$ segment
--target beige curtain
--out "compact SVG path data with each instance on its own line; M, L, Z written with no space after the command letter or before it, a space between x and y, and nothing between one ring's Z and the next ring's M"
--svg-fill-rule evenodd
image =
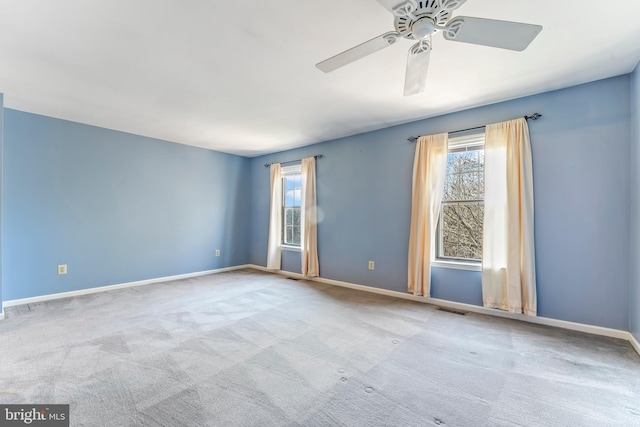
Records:
M281 167L280 163L273 163L270 167L270 197L271 195L270 206L269 233L268 238L267 269L281 270L281 251L282 229L282 190Z
M440 210L440 205L444 190L444 184L446 173L446 165L448 150L448 134L443 134L419 137L416 147L413 172L411 225L409 247L408 274L408 291L415 295L430 296L431 261L434 257L436 229Z
M525 118L486 126L485 145L485 194L483 244L482 286L484 306L535 316L537 312L534 241L534 212L532 160L528 126Z
M302 275L309 277L315 277L319 276L319 266L317 248L317 217L316 194L316 184L315 157L310 157L301 160L301 248L301 257Z

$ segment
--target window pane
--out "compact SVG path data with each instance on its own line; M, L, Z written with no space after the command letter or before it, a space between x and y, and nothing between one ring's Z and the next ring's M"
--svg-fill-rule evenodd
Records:
M460 218L458 225L458 252L457 256L466 259L473 259L475 253L477 253L480 246L477 232L478 228L478 224L474 220L474 210L472 206L468 205L458 205L456 209Z
M290 169L283 178L283 221L282 240L284 244L295 245L300 245L300 223L301 189L301 174Z
M292 208L292 225L293 225L299 228L300 226L300 224L301 208Z
M454 205L444 205L442 211L442 232L443 242L442 255L446 257L455 257L458 252L457 242L458 240L458 220L456 214Z
M456 169L455 166L456 158L456 153L448 153L447 160L447 174L451 173Z
M285 208L285 212L284 223L285 226L292 226L294 225L295 217L295 212L296 208Z
M301 194L301 189L300 174L294 175L288 175L284 178L285 182L285 206L300 206Z
M461 172L470 172L478 170L478 160L477 151L469 151L460 153L458 157L459 164L459 168Z
M454 195L456 184L457 179L457 175L453 175L447 174L446 178L445 179L445 186L443 200L446 201L454 200Z
M484 204L478 203L476 206L476 215L478 219L479 227L477 231L478 239L479 244L477 252L474 253L474 259L482 259L483 232L484 210Z
M457 204L443 204L441 228L443 245L441 256L448 257L467 259L481 259L482 249L482 237L483 205L480 203L455 203Z
M292 243L293 237L293 228L292 226L288 226L286 227L285 228L286 232L285 233L285 238L284 243L288 244Z
M445 180L444 201L458 201L482 199L484 192L483 188L484 184L483 179L484 167L483 163L484 159L483 151L475 150L474 151L449 153L447 173Z
M470 172L468 173L460 174L461 192L460 191L461 197L456 200L475 200L479 199L479 176L478 172Z
M301 206L301 175L299 174L295 176L295 188L294 186L295 195L294 206Z

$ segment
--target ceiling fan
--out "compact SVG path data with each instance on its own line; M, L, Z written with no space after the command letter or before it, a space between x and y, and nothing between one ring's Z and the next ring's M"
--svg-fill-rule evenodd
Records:
M393 44L401 38L411 39L419 41L409 49L405 80L404 96L408 96L424 92L432 42L431 36L438 31L442 31L445 40L462 42L518 51L524 51L543 28L543 26L516 22L461 16L452 18L452 12L464 4L467 0L376 0L394 15L395 31L385 33L317 64L317 68L326 73L358 60Z

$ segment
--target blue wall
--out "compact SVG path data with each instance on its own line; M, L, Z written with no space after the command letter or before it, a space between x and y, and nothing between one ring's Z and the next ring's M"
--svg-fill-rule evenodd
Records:
M11 110L4 109L3 175L2 190L2 279L0 299L9 300L245 264L266 265L269 189L269 172L263 163L282 162L323 153L317 164L318 203L322 211L318 235L321 277L403 292L406 288L411 179L414 145L406 141L407 136L444 132L496 122L535 112L545 114L541 120L530 123L534 166L539 316L632 331L638 336L640 317L640 265L640 171L640 70L633 74L474 109L252 159L225 154ZM481 305L480 273L436 268L433 273L432 297ZM283 253L283 270L299 272L299 252ZM57 264L69 264L69 275L56 275ZM375 271L367 270L368 259L377 262ZM215 249L222 249L222 257L214 257Z
M249 211L246 196L250 184L247 173L250 161L244 158L66 121L5 109L4 170L3 298L9 300L201 271L247 263ZM68 275L57 275L57 264L68 264ZM215 249L221 249L221 257L215 257Z
M405 141L408 136L452 131L502 121L536 112L544 114L542 120L530 123L534 169L539 316L626 330L629 324L628 298L629 294L630 156L630 76L626 75L553 92L514 100L252 159L251 164L251 263L266 266L269 192L269 171L262 164L275 161L284 162L315 154L324 154L317 164L317 197L323 216L318 232L321 277L402 292L406 291L411 179L414 145ZM434 268L432 297L481 305L480 273ZM299 253L284 253L283 270L299 272ZM374 272L367 269L368 259L377 262Z
M631 146L632 153L630 158L632 167L631 192L631 200L632 204L631 215L631 242L630 261L631 273L629 306L630 314L630 330L638 341L640 341L640 64L635 70L631 77L632 142Z
M4 94L0 93L0 242L2 241L2 194L3 160L3 130L4 118L3 95ZM3 311L2 300L3 302L2 281L2 248L0 243L0 317L2 317Z

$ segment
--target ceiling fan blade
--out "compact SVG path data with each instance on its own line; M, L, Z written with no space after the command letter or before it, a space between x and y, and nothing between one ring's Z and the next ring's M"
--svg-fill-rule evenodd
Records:
M377 0L379 4L380 4L388 10L395 15L397 10L403 6L411 4L408 8L409 10L414 11L419 7L417 0ZM440 7L439 11L440 10L447 10L452 11L462 6L467 0L440 0L441 3L438 5L432 3L431 7ZM425 3L425 7L427 7Z
M452 11L457 9L461 7L468 0L443 0L442 3L442 9Z
M392 13L399 7L409 2L407 1L409 0L377 0L379 4L380 4Z
M429 64L430 52L431 49L429 40L422 40L422 41L412 46L409 51L407 65L405 80L404 96L409 96L424 92L426 84L426 78Z
M444 38L448 40L487 46L518 51L524 51L529 45L542 30L542 26L538 25L471 17L456 17L447 24L448 30L443 31Z
M397 40L396 33L392 32L388 32L332 57L317 64L316 65L317 68L326 73L333 71L343 66L365 57L391 45Z

